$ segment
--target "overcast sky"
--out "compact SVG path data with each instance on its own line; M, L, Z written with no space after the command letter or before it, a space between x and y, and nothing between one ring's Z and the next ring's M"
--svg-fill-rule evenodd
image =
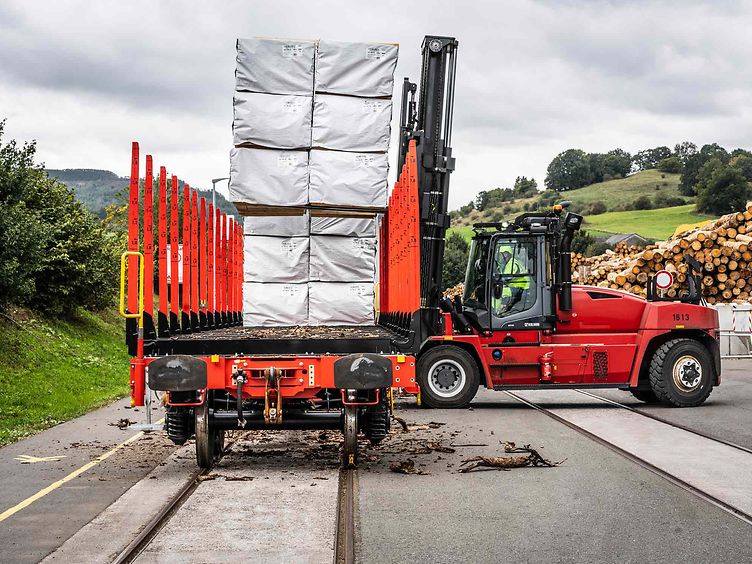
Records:
M533 176L542 184L547 164L560 151L573 147L602 152L617 147L630 151L687 140L697 143L717 142L729 148L752 148L752 32L752 6L749 2L507 1L407 1L403 0L190 2L186 1L0 1L0 118L8 117L7 136L22 140L37 139L39 158L50 168L102 168L124 176L128 173L130 140L136 140L172 173L198 187L208 188L212 177L228 175L236 37L262 36L400 42L400 59L395 78L418 77L420 44L425 34L454 35L460 42L454 140L457 171L453 176L450 199L453 208L470 201L479 190L512 185L517 175Z

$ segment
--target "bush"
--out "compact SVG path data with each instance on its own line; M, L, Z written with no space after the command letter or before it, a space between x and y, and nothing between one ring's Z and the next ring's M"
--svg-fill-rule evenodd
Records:
M605 203L601 201L595 201L590 205L590 209L589 211L590 215L597 215L602 214L607 212L607 207Z
M647 195L643 195L634 200L632 207L635 210L647 210L652 209L652 203L650 199Z
M585 254L589 246L595 242L595 240L586 230L580 230L575 232L572 240L571 247L572 252Z
M69 313L79 307L98 309L112 304L118 280L117 272L121 238L107 232L101 222L74 199L72 190L48 176L42 167L34 164L35 144L31 143L19 147L14 140L3 144L4 121L0 121L0 242L0 307L6 307L13 303L54 314Z
M653 199L653 208L657 209L664 208L679 206L687 204L684 198L662 194L657 194Z
M604 241L595 241L587 247L585 254L590 257L600 255L606 252L610 248L608 244Z

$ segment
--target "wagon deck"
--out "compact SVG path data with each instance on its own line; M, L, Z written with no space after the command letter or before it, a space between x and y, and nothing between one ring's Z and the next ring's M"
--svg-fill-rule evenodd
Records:
M397 336L386 328L378 325L368 326L307 326L285 327L230 327L192 333L186 333L164 338L157 339L154 344L160 354L226 355L241 354L266 355L335 354L366 353L390 353L397 352L392 342Z

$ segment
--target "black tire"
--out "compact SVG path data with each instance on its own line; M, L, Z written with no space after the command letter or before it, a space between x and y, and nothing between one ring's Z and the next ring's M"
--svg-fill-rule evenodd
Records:
M710 353L706 347L698 341L691 339L683 338L669 341L660 346L653 355L649 370L649 376L651 387L656 396L662 403L676 407L693 407L702 404L712 391L714 379L713 361Z
M417 369L417 378L421 393L421 400L424 405L433 408L462 408L467 406L476 395L480 381L480 375L478 366L473 357L466 351L456 346L442 345L430 349L419 357Z
M629 389L630 393L637 399L645 403L651 404L660 402L660 400L652 390L634 389Z

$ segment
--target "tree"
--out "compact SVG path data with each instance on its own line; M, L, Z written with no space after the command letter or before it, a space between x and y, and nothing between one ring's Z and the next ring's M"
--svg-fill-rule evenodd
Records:
M629 153L619 148L607 152L603 161L604 175L604 179L622 178L627 176L631 170L632 158Z
M714 157L704 164L698 175L697 194L697 210L700 212L720 215L745 209L747 198L749 194L749 188L743 173L738 169L725 163L719 157Z
M662 172L671 173L680 173L683 167L683 163L680 157L674 155L667 158L662 159L658 164L658 170Z
M36 147L33 142L20 146L13 140L3 143L4 121L0 121L0 242L0 307L6 307L13 303L56 314L72 312L77 307L96 309L112 304L116 287L120 239L107 232L104 226L74 198L72 191L62 184L48 177L43 167L34 163Z
M555 157L548 166L545 184L547 188L558 191L564 191L579 188L588 184L591 178L590 165L588 156L584 151L577 149L568 149Z
M693 196L697 194L697 186L699 179L699 173L703 166L712 158L716 158L724 164L729 162L730 157L726 150L716 143L703 145L699 152L690 155L686 158L682 175L680 179L680 191L682 195Z
M537 187L538 187L537 183L534 178L528 179L524 176L518 176L515 181L513 191L515 196L521 198L537 195L538 193Z
M469 251L469 245L465 238L459 233L453 232L446 240L445 246L443 272L442 276L444 288L450 288L464 281Z
M638 170L642 170L655 169L660 161L671 156L671 150L665 146L660 146L655 148L643 150L634 155L633 161Z
M684 141L675 145L674 150L674 156L678 157L681 160L682 164L685 164L688 158L692 155L697 154L697 146L693 143L688 141Z
M752 181L752 155L745 151L738 153L730 158L729 164L741 172L747 181Z

